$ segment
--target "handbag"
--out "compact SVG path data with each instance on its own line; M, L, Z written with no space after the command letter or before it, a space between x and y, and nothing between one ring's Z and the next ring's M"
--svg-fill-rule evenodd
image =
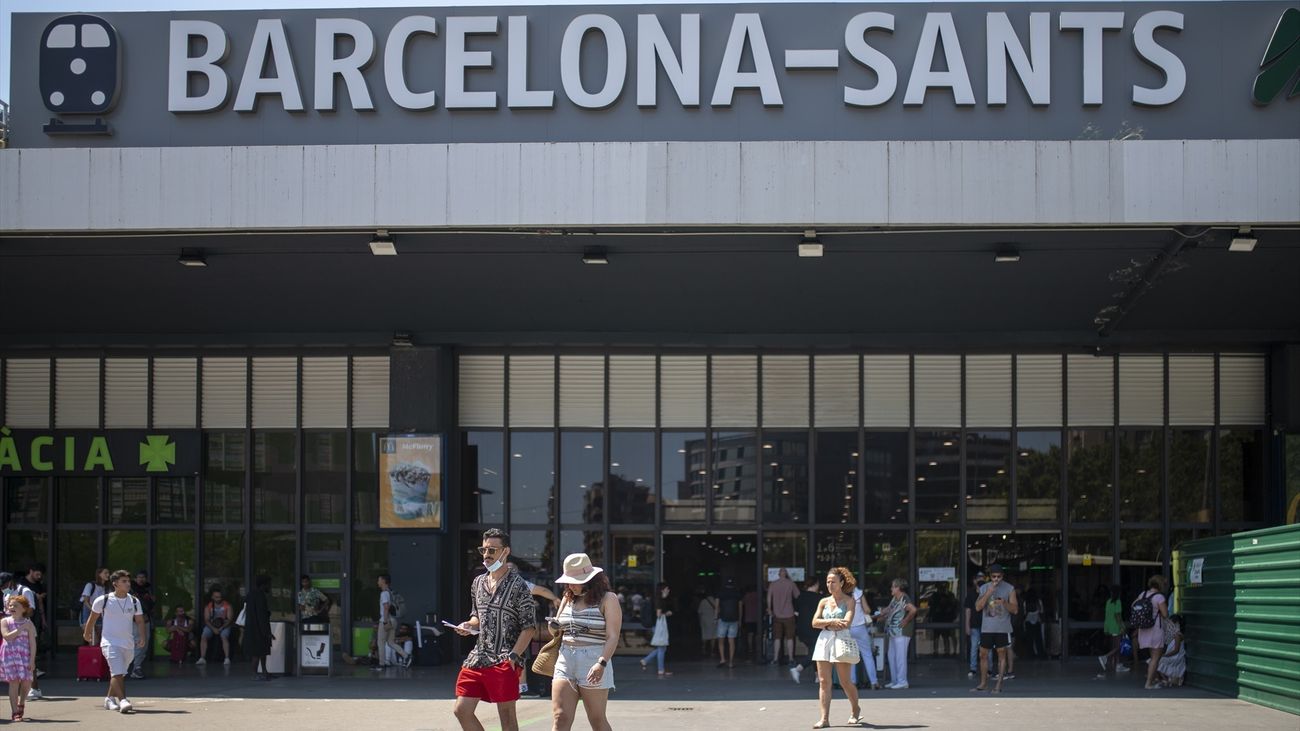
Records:
M860 651L857 641L853 639L847 630L835 631L830 653L832 662L856 665L860 660Z
M235 621L236 626L243 627L246 625L246 605L242 607Z
M562 633L553 631L551 638L540 648L532 665L533 673L550 677L554 675L555 666L558 659ZM563 610L564 602L556 613L557 617Z
M650 643L651 646L658 647L669 645L669 634L666 616L660 615L655 624L655 628Z

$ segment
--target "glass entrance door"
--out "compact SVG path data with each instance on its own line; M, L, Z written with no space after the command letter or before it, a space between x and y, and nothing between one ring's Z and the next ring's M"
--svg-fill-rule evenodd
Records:
M967 575L970 580L981 570L987 571L994 563L1002 566L1005 578L1017 591L1020 610L1013 618L1013 649L1017 659L1036 660L1060 657L1062 652L1061 625L1061 600L1063 583L1061 535L1059 531L967 533ZM969 582L965 591L973 591Z
M713 626L711 605L706 600L717 601L720 592L737 592L742 598L742 611L740 635L737 639L737 659L752 660L761 650L758 634L761 623L762 596L758 577L758 548L755 532L712 533L700 532L667 533L662 536L662 579L679 598L690 598L688 617L694 617L696 621L678 623L683 639L680 644L674 639L674 655L680 649L686 657L711 657L716 650L704 644Z

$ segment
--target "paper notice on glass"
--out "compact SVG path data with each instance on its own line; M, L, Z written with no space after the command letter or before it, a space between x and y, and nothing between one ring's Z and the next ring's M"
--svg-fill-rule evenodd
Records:
M1194 586L1203 584L1203 567L1205 558L1201 557L1192 559L1189 564L1188 575L1188 584Z

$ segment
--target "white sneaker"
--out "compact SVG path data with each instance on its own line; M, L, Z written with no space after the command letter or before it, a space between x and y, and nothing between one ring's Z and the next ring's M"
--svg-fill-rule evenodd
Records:
M195 663L196 666L200 666L208 664L205 658L199 658Z
M223 660L223 665L227 666L231 665L231 659L227 658Z
M124 714L132 712L133 706L129 699L124 698L120 701L118 709L120 713Z
M41 699L43 696L41 689L31 689L27 696L27 700L32 701Z
M890 686L894 689L907 689L911 686L907 683L900 683Z
M103 709L111 711L119 711L119 705L116 699L112 697L106 697L103 702Z
M794 666L789 668L789 672L792 679L796 684L800 683L801 679L802 666Z

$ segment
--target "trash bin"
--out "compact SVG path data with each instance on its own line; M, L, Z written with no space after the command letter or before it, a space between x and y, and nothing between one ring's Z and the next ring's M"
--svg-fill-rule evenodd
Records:
M325 623L302 623L299 644L299 665L302 675L330 675L332 666L331 657L332 645L329 625Z
M286 675L286 650L289 645L288 640L288 622L280 621L272 621L270 625L273 638L266 664L268 673L275 675Z

